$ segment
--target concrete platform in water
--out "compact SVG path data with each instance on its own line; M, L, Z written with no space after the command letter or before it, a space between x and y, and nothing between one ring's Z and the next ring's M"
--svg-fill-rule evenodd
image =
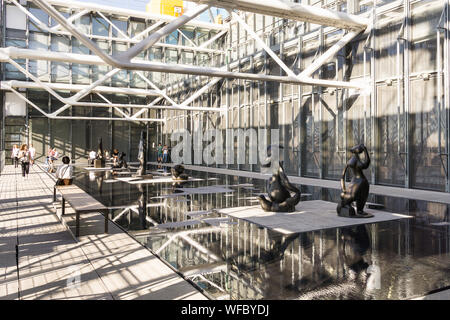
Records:
M375 217L359 219L340 217L336 215L336 203L318 200L300 202L297 206L295 212L266 212L258 205L241 207L218 209L217 212L223 214L236 218L248 221L284 234L289 234L319 230L380 222L409 218L413 218L411 216L372 209L364 209L369 213L373 214Z

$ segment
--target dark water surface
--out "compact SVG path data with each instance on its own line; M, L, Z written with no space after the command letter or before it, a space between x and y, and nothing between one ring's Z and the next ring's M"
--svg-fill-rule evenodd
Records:
M178 192L170 183L135 185L124 182L113 182L111 174L103 172L93 173L76 167L75 183L111 209L111 219L142 243L206 291L211 298L218 299L402 299L416 297L450 285L450 241L449 206L441 204L405 199L376 196L371 195L369 201L385 205L387 211L412 215L414 219L408 219L303 233L287 236L245 221L233 218L214 219L222 216L214 211L207 214L190 217L185 213L229 207L257 205L254 198L265 191L265 181L261 180L194 171L187 171L191 176L204 179L196 182L187 182L184 187L207 187L208 194L174 195L168 198L160 197ZM302 192L311 194L302 200L321 200L337 202L339 197L337 190L302 185ZM217 185L229 188L234 192L215 193ZM167 223L169 228L161 228L156 225ZM191 219L204 221L184 223Z

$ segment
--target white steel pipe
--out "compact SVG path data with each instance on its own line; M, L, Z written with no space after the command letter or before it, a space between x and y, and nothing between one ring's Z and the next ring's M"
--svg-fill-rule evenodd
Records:
M190 66L159 64L153 62L141 63L134 63L128 60L126 56L110 56L106 54L93 42L80 32L71 24L66 22L64 17L54 8L43 0L34 0L41 9L45 11L71 33L81 42L105 62L110 65L116 68L132 70L141 70L172 73L202 75L220 77L267 81L271 81L296 84L311 84L330 87L359 88L364 88L366 83L356 83L329 81L314 79L300 79L290 76L287 77L245 73L239 73L227 71L223 68L219 69L207 68L202 68ZM176 26L175 20L171 26ZM135 53L137 51L127 51Z
M129 61L136 56L141 52L149 48L157 42L161 38L172 33L182 26L202 13L209 8L209 5L200 5L193 9L189 10L181 16L171 22L153 33L148 37L135 45L125 52L117 56L117 59L121 60L122 59Z
M351 31L345 35L336 43L332 46L312 63L299 74L299 77L311 77L314 72L316 71L327 62L331 60L341 49L357 36L361 32L355 31Z
M35 104L13 88L9 88L12 92L16 94L19 98L23 100L41 113L45 116L50 119L54 119L77 120L103 120L108 121L112 120L117 121L133 121L154 122L164 122L167 120L163 119L141 118L133 118L128 116L125 118L98 117L92 117L70 116L56 116L47 113L40 108Z
M107 104L83 102L79 102L77 101L91 92L91 90L104 81L112 76L120 70L118 69L114 69L110 71L105 75L90 85L86 87L73 96L67 99L62 97L51 88L28 71L23 68L17 63L9 57L5 60L13 65L20 71L55 97L65 105L52 113L51 116L56 116L72 106L112 107L116 107L127 108L132 107L148 109L164 109L159 106L151 107L155 104L145 105L119 104ZM199 111L220 112L225 111L221 108L190 107L187 107L187 104L181 105L176 104L165 109ZM165 93L161 92L162 95L166 97ZM168 101L173 101L169 97Z
M279 17L292 20L308 22L321 25L332 26L343 29L358 30L360 31L365 29L369 23L368 19L358 16L336 11L325 9L315 6L311 6L279 0L190 0L199 3L206 3L212 6L238 10Z
M245 73L226 71L225 68L209 68L175 64L169 64L133 59L137 63L127 64L130 69L167 73L189 74L213 77L230 78L245 79L255 81L271 81L283 83L300 84L314 85L330 87L347 88L366 88L365 82L361 81L348 82L340 81L335 81L316 79L299 79L295 77L285 76L278 76L261 74ZM39 51L30 49L22 49L11 47L6 48L0 48L0 61L6 62L9 56L14 59L21 58L27 58L33 60L44 60L93 65L109 65L97 56L68 53Z
M119 87L99 86L92 89L92 93L115 94L121 94L141 96L159 96L160 94L155 90L148 90L135 88ZM43 89L39 84L34 82L13 80L7 81L0 81L0 89L6 90L6 86L15 88L38 89ZM60 83L51 83L45 82L46 85L54 90L69 91L73 91L77 92L85 89L87 85L68 84Z

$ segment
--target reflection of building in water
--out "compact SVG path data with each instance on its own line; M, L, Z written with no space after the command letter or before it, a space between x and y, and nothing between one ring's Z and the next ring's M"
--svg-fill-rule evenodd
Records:
M147 230L132 232L141 241L186 276L204 288L216 298L249 299L322 299L326 298L347 299L374 299L403 298L416 292L415 284L404 280L405 273L398 271L406 267L404 254L410 254L410 227L407 219L401 222L392 222L310 232L294 235L283 235L244 221L233 219L230 223L208 224L207 219L220 219L214 212L210 213L209 209L228 206L242 196L240 191L232 197L226 197L219 194L191 195L189 199L184 195L166 199L158 199L159 207L149 207L147 214L157 224L165 224L164 228L151 227ZM380 257L379 248L383 248L384 256ZM187 212L193 212L193 216L186 216ZM161 194L167 192L160 189Z
M366 270L370 263L371 242L365 226L328 232L313 232L289 236L284 236L244 221L236 220L234 224L228 224L216 226L207 226L203 224L191 225L182 230L148 233L141 240L148 244L154 251L187 276L213 292L215 297L238 299L257 299L300 298L323 287L330 288L326 292L335 296L364 297L364 290L367 280ZM170 215L169 210L162 209L165 213Z
M188 196L183 192L177 192L171 185L135 186L115 184L104 184L104 191L113 188L123 197L134 197L131 206L113 209L112 219L121 225L165 260L216 298L249 299L400 299L411 296L418 292L425 292L418 282L412 282L407 279L415 276L408 272L421 276L427 268L426 257L448 252L448 230L444 229L436 241L419 250L425 256L422 263L410 258L417 246L425 246L420 239L429 239L429 232L438 232L428 225L414 227L424 229L414 235L414 248L412 242L410 221L406 219L363 226L308 232L297 235L284 235L242 220L235 219L213 220L222 218L211 209L249 204L244 199L249 196L249 191L243 187L237 188L233 194L192 194ZM223 182L230 185L241 183L234 177L229 177ZM204 182L191 182L188 187L204 187ZM264 192L265 180L253 184Z

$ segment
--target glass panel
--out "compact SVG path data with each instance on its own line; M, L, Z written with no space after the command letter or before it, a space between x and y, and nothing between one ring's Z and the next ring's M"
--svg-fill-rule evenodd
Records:
M378 138L376 144L378 146L379 154L378 156L377 181L382 184L395 185L404 185L405 177L405 171L404 154L401 154L405 149L404 132L405 128L404 117L400 117L400 131L399 128L399 117L396 111L397 107L396 86L380 86L377 88L378 102L378 109L377 124ZM400 145L400 154L399 151L399 143Z
M442 124L439 124L439 116L437 100L436 83L436 79L426 81L419 79L411 82L411 90L412 94L410 119L412 128L411 155L412 159L411 180L413 187L424 189L432 189L441 191L445 191L445 173L444 166L446 162L446 157L439 154L445 152L445 133L443 128L445 128L445 113L441 112L440 120ZM441 152L439 149L439 125L441 125L441 148Z
M92 32L94 35L105 36L105 37L109 36L109 24L102 18L98 16L93 16L92 19Z
M45 12L40 9L35 8L31 7L32 8L29 8L30 13L38 19L43 25L48 26L49 22L49 17ZM36 26L38 24L31 19L29 19L29 29L30 31L34 31L47 32L42 29Z
M89 65L73 64L72 65L72 80L74 83L83 84L89 84L90 82ZM72 52L75 53L80 54L84 54L88 55L89 53L89 49L80 43L77 39L73 38L72 39Z
M51 62L51 70L52 82L69 82L69 77L70 73L69 68L69 63L55 62ZM57 52L69 52L69 39L65 37L61 36L52 36L51 41L51 50Z
M127 35L128 22L123 20L113 19L107 18L113 23L116 28L111 27L112 31L112 35L113 37L124 38L124 36L115 29L117 28L125 35Z
M42 81L49 81L48 70L48 62L44 60L29 60L29 70L32 74L36 76ZM29 48L34 50L43 51L48 51L48 36L49 35L35 32L30 32L29 41Z
M127 87L128 85L128 71L126 70L121 70L112 78L112 82L113 86ZM116 55L125 52L128 48L126 43L118 42L113 42L113 54Z

